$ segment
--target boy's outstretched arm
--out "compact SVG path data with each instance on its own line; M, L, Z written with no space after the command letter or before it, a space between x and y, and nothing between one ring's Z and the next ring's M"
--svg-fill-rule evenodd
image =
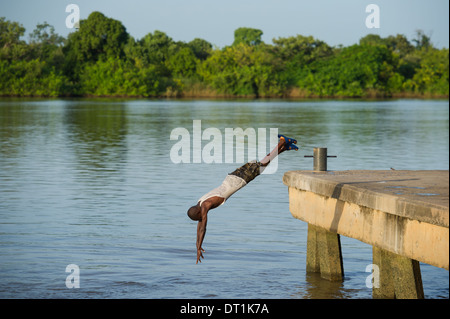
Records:
M207 225L207 215L210 210L215 208L219 206L224 202L224 198L219 197L215 196L204 201L200 208L200 215L198 220L197 231L197 241L196 245L197 249L197 255L196 264L204 258L202 253L206 251L202 248L203 241L205 237Z
M202 253L204 252L204 248L203 250L202 245L205 235L206 231L207 219L207 213L203 214L202 215L202 219L198 222L197 229L197 245L196 243L197 249L197 255L196 264L200 261L201 263L201 258L204 258Z

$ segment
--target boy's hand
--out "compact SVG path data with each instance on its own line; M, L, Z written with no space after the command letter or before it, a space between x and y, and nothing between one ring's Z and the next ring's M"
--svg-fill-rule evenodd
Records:
M201 248L197 249L197 257L196 264L200 261L201 264L201 259L199 258L204 258L202 252L206 252L205 251L204 249L200 247Z

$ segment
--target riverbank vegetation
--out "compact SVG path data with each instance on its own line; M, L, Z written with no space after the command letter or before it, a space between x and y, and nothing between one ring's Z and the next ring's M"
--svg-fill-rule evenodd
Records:
M332 47L319 39L302 35L273 39L273 44L265 44L261 38L264 31L251 28L240 28L235 31L233 44L219 49L205 40L197 38L189 42L175 41L164 32L156 31L149 33L140 39L133 38L120 21L107 17L99 12L92 12L86 20L81 20L79 29L69 34L67 38L57 35L53 27L46 23L39 24L26 41L22 40L26 30L19 23L0 18L0 96L100 96L135 97L280 97L297 98L320 97L370 97L449 97L449 48L438 49L434 47L429 37L420 30L411 41L399 34L383 38L377 35L370 34L360 39L358 45Z

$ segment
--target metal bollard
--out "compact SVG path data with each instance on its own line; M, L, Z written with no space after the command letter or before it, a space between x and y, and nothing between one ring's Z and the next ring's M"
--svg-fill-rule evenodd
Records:
M327 148L314 148L313 151L313 156L309 155L305 155L304 157L313 157L313 170L316 171L327 171L327 158L330 157L338 157L336 156L331 156L327 155Z
M314 148L313 153L313 170L316 171L327 171L327 148Z

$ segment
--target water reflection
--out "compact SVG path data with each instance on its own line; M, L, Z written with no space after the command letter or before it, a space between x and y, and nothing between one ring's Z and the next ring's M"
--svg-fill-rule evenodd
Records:
M301 288L298 294L303 299L341 299L348 298L351 291L347 291L343 289L343 283L339 281L331 281L325 280L321 277L319 273L306 273L305 278L305 286Z
M92 104L77 104L67 103L64 108L64 123L66 127L66 135L68 142L77 158L81 170L96 171L98 176L102 176L101 171L117 171L123 168L126 161L127 153L127 144L126 140L127 132L127 119L125 110L126 106L122 103Z

